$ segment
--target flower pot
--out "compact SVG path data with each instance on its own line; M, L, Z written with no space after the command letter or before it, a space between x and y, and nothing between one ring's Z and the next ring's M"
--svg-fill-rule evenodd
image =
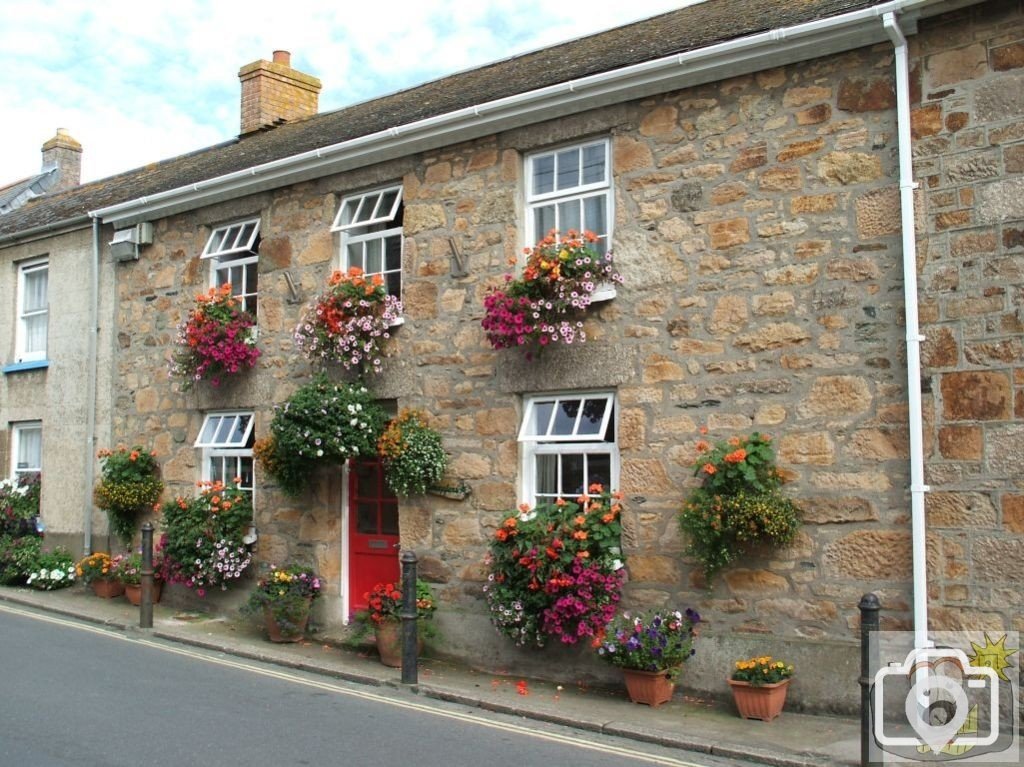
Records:
M124 584L124 590L125 596L132 605L139 606L141 603L141 584ZM154 580L152 592L152 602L155 604L160 601L162 590L162 580Z
M668 670L656 671L645 671L622 668L627 691L632 702L656 707L672 699L675 684L670 677Z
M781 713L785 702L788 687L790 680L786 679L776 683L754 686L747 682L729 679L728 682L732 690L739 714L743 719L755 719L765 721L771 721Z
M95 595L107 599L119 596L124 593L124 586L119 580L113 579L94 579L90 585Z
M270 607L264 607L264 622L267 630L269 641L277 643L289 643L298 642L303 638L309 617L312 599L306 599L306 609L296 622L285 625L276 620Z
M375 625L376 646L382 663L387 666L397 668L402 667L402 622L398 620L391 620ZM421 652L423 645L422 635L417 632L417 658Z

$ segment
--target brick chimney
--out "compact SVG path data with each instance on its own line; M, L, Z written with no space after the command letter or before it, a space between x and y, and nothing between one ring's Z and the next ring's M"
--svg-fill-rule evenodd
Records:
M290 121L317 114L318 108L318 96L321 89L321 80L291 68L289 51L273 51L273 61L259 60L241 68L238 75L241 82L241 135L274 126L283 121Z
M73 188L80 184L81 172L82 147L64 128L58 128L55 136L47 141L42 146L42 170L47 171L54 168L58 169L55 185L48 187L49 192L58 192Z

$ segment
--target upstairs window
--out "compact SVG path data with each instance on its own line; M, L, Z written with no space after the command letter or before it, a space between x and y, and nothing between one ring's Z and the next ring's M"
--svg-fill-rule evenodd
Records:
M46 360L47 351L48 307L48 261L44 259L24 263L18 266L16 350L16 362L24 362Z
M552 502L558 498L574 500L596 482L608 489L617 489L619 478L619 454L616 440L615 399L612 393L533 396L525 401L524 413L518 437L521 449L523 493L524 500L533 505Z
M194 447L202 449L202 480L233 485L236 477L240 479L240 488L251 495L254 485L253 467L254 417L252 412L223 412L207 414Z
M211 234L200 258L211 261L211 285L216 288L230 282L234 296L243 308L255 316L257 311L258 275L258 251L260 240L260 219L252 219L216 228Z
M401 186L394 186L344 198L331 229L340 233L340 261L343 272L356 266L367 275L381 275L388 293L396 297L401 297L402 257L402 227L404 210Z
M531 155L526 159L527 193L527 224L528 246L538 242L553 229L564 235L573 230L578 232L591 231L599 238L594 248L603 254L608 250L611 235L612 207L610 164L610 145L606 139Z
M41 455L42 423L36 421L12 424L11 431L12 436L11 449L12 462L11 469L11 476L16 479L22 474L35 474L41 472Z

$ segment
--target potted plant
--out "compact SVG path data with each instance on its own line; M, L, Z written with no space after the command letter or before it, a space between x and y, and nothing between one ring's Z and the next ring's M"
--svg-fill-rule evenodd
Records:
M367 611L356 618L373 627L377 649L383 664L392 667L401 667L402 663L401 613L403 594L398 584L392 583L378 583L365 595L368 605ZM417 621L430 621L436 608L436 602L428 583L418 579L416 585ZM424 629L417 632L417 656L422 650Z
M621 275L614 269L612 253L600 254L593 246L599 239L591 232L580 233L571 230L562 238L554 229L532 249L526 249L527 262L519 279L507 274L504 287L491 289L484 301L484 316L481 323L490 344L496 349L525 347L528 360L547 345L581 343L586 341L580 317L591 304L595 292L602 283L622 283Z
M750 544L786 545L793 540L799 527L799 507L780 492L781 479L776 466L770 436L755 432L748 437L735 437L712 445L703 439L697 442L698 456L693 464L696 475L702 478L702 485L691 492L679 517L680 525L688 540L687 553L699 561L707 582L723 568L742 555Z
M141 604L142 557L141 552L134 552L120 558L116 563L115 572L118 578L124 586L126 597L130 603L137 606ZM153 567L153 577L152 600L154 604L159 602L162 594L162 563L158 557L154 556Z
M178 497L162 505L163 529L160 544L163 555L162 576L167 582L184 584L202 597L209 588L218 587L225 590L240 577L251 562L251 551L243 540L252 521L253 510L250 495L240 487L236 477L232 485L215 482L200 482L200 494L194 498Z
M276 405L269 436L257 441L254 450L262 468L277 481L282 491L294 497L302 492L317 467L326 463L343 463L350 458L376 455L377 442L387 419L385 412L374 400L367 389L359 383L333 383L322 373L298 389L283 405Z
M208 380L217 387L224 377L254 366L261 353L256 346L256 321L254 316L243 309L233 295L232 284L226 283L217 288L210 288L208 292L197 296L195 307L184 322L178 326L177 349L170 363L170 375L181 379L183 391L190 390L197 381Z
M33 567L28 573L26 582L29 587L39 590L55 590L65 588L74 584L76 573L76 566L73 558L65 548L58 548L51 552L44 552L39 555Z
M608 625L596 644L599 657L622 669L628 693L632 702L645 704L655 707L671 699L676 681L683 665L695 652L696 625L700 622L700 615L688 607L685 612L666 610L654 610L633 615L626 613L616 616Z
M108 553L102 552L96 552L79 560L75 568L77 578L90 586L95 594L103 598L111 598L122 595L125 589L115 574L113 561Z
M552 637L570 645L597 636L616 613L625 576L621 543L621 493L609 493L601 484L593 484L588 492L571 501L559 498L552 503L531 508L526 504L502 522L492 537L486 561L489 571L484 588L492 623L498 632L511 638L517 645L542 647Z
M102 465L100 480L94 490L93 497L97 507L107 512L110 529L125 547L130 546L134 534L137 515L143 510L152 508L158 501L163 491L164 485L158 477L158 468L155 458L156 454L136 445L129 449L122 445L115 450L103 449L97 453Z
M442 478L447 467L448 457L443 448L441 435L427 425L426 415L420 411L405 409L389 423L377 443L378 452L383 461L386 481L393 492L400 496L421 495Z
M383 367L382 352L383 346L390 337L390 328L397 324L402 312L402 303L395 297L388 294L382 276L374 275L368 280L360 268L352 267L346 272L334 271L329 278L327 288L306 311L294 334L294 340L300 352L311 362L339 362L347 369L363 370L368 366L376 373L380 373Z
M282 567L272 566L266 576L260 579L244 607L245 612L262 616L271 642L295 642L301 640L307 625L313 600L319 596L322 584L312 569L296 564L291 564Z
M770 722L780 714L785 702L789 682L794 672L793 666L770 656L762 656L737 661L728 682L731 688L740 716L745 719L756 719Z

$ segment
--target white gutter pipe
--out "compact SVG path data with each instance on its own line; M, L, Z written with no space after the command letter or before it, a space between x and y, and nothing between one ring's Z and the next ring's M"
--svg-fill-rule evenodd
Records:
M85 556L92 553L93 487L94 477L97 373L98 321L100 250L100 219L95 217L92 220L92 258L90 280L90 315L89 324L87 358L86 403L85 468L83 515L83 552Z
M494 132L507 126L545 119L545 112L565 116L575 104L578 112L591 107L602 97L605 103L642 97L646 86L683 87L722 77L722 70L750 72L780 63L878 42L885 38L874 23L884 14L900 13L906 19L918 9L939 4L934 0L896 0L833 17L776 29L487 102L324 147L89 212L107 223L153 217L174 206L176 211L198 206L218 194L239 193L268 182L289 183L291 177L348 162L351 167L382 160L387 151L394 156L415 151L418 145L457 139L460 131ZM685 84L673 86L665 82L689 77Z
M919 328L914 190L919 186L913 180L908 51L906 39L900 29L894 13L888 12L883 15L883 25L894 46L897 105L897 128L906 328L911 509L913 554L913 602L915 649L932 648L928 632L928 595L925 505L925 494L930 489L924 482L923 427L921 387L920 344L924 339Z

